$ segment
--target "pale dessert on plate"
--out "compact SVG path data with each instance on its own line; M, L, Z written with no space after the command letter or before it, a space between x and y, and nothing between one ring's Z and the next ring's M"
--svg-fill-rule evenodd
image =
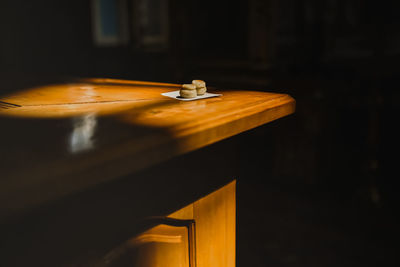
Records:
M192 84L196 86L197 95L203 95L205 94L207 90L205 81L201 80L194 80L193 79Z
M196 87L194 84L183 84L181 89L180 90L180 96L184 98L195 98L197 96L197 92Z

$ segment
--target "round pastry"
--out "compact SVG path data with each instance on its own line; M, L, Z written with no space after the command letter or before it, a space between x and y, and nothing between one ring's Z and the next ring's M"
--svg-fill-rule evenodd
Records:
M182 89L191 90L195 90L196 88L197 87L193 84L183 84L182 87Z
M193 84L195 85L197 89L206 87L206 85L205 81L201 80L193 80L192 83Z
M198 91L194 90L181 89L180 92L180 96L184 98L195 98L197 96L197 92Z
M198 88L196 89L197 93L197 95L204 95L206 93L207 89L206 87L201 87L203 88Z

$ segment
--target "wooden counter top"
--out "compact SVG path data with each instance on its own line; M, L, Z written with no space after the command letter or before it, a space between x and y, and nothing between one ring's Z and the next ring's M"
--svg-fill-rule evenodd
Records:
M262 92L218 90L209 87L209 91L220 93L224 96L194 101L180 101L162 96L160 93L177 90L180 85L172 84L104 79L88 79L81 82L43 86L18 92L13 95L0 96L0 121L1 125L0 140L0 220L29 208L100 183L105 182L150 166L173 157L205 146L293 113L295 109L295 101L288 95Z

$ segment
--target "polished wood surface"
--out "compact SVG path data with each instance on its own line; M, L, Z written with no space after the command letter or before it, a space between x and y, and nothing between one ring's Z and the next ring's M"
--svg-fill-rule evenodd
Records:
M16 105L11 108L0 108L0 121L2 129L0 136L0 219L16 214L29 208L136 171L173 157L205 146L293 113L295 108L295 101L288 95L262 92L246 91L217 90L209 88L211 92L223 93L221 97L190 101L180 101L162 96L161 93L176 90L180 85L145 82L104 79L88 79L79 82L44 86L21 91L14 94L1 96L0 101Z

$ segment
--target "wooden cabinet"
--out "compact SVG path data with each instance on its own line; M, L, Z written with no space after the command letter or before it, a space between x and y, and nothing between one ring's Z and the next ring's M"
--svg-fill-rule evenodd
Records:
M131 238L119 246L109 252L97 262L98 266L139 266L143 267L182 266L194 267L209 266L221 266L231 267L235 266L236 232L236 180L210 194L161 219L159 218L153 218L159 220L159 224ZM193 225L182 225L189 222Z

